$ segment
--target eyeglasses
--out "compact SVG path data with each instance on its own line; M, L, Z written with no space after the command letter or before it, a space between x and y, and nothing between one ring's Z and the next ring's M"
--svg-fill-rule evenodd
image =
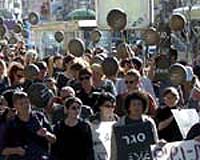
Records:
M86 76L78 78L81 80L79 81L88 80L90 79L90 76Z

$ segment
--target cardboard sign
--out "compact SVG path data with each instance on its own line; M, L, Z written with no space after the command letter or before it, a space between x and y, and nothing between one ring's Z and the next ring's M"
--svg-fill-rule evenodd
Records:
M127 15L128 19L127 26L126 28L131 29L135 28L139 28L148 27L151 22L153 22L153 1L151 0L125 0L127 1L121 0L96 0L96 4L97 22L99 28L102 29L109 29L110 27L108 26L106 18L110 11L115 8L115 9L118 8L123 10Z
M200 160L200 143L196 141L192 140L188 141L184 141L169 143L166 144L162 147L161 147L157 145L152 145L151 147L151 151L153 160Z
M92 133L94 146L95 160L108 160L110 159L110 155L111 151L110 152L111 144L111 139L112 127L115 122L102 122L98 125L92 125L93 129L92 128Z
M183 136L183 138L186 138L187 134L193 125L199 122L199 116L195 109L173 109L171 110L174 117L177 123L181 133Z
M147 123L140 123L132 125L128 125L114 128L114 130L116 137L117 146L118 156L118 160L137 160L146 159L150 160L151 158L150 149L150 145L153 144L154 141L152 129L152 124L149 122L145 122Z

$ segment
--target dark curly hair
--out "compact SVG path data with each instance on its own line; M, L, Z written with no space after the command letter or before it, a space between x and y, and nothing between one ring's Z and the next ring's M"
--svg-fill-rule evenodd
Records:
M66 99L64 105L65 103L65 106L68 110L69 108L73 103L78 103L81 107L83 105L81 100L77 97L70 97Z
M116 102L116 98L115 97L112 93L108 92L101 92L97 101L97 106L99 107L103 105L104 103L104 102L108 101L112 103L115 103Z
M129 109L131 102L131 101L136 100L141 100L143 105L142 108L143 106L143 112L145 112L145 111L148 107L148 98L146 93L139 91L138 92L134 92L126 97L125 102L125 108L127 112L128 113L129 113Z

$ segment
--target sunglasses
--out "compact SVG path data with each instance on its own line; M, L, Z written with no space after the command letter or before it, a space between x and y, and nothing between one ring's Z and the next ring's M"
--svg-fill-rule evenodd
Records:
M136 81L125 81L125 84L132 84Z
M88 80L90 79L90 76L86 76L78 78L81 80L79 81Z

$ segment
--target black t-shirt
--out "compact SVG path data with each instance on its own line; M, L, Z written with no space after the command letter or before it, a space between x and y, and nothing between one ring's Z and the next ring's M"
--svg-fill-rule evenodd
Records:
M78 124L72 127L65 125L64 121L63 121L55 125L54 132L57 138L57 140L55 144L53 144L52 149L52 154L59 160L66 160L70 158L74 160L94 160L94 156L93 147L91 130L89 126L86 122L82 121L79 121Z
M0 94L2 94L9 86L9 81L7 77L5 77L1 80L0 81Z
M27 147L32 146L30 147L35 146L31 149L35 150L33 149L39 148L36 150L42 150L45 152L49 151L48 150L48 142L46 139L46 138L38 136L36 132L42 127L42 128L46 128L49 132L52 132L49 124L43 113L37 111L33 111L30 118L28 122L24 122L20 120L17 116L12 120L8 123L6 130L5 147L15 147L19 146L27 148Z
M165 139L167 142L180 141L183 139L182 135L178 126L174 118L173 118L172 122L165 128L160 131L158 129L158 133L159 139ZM155 118L157 125L161 122L171 117L172 115L173 117L172 111L171 113L171 108L167 107L163 107L165 108L159 108L157 111L157 113Z

